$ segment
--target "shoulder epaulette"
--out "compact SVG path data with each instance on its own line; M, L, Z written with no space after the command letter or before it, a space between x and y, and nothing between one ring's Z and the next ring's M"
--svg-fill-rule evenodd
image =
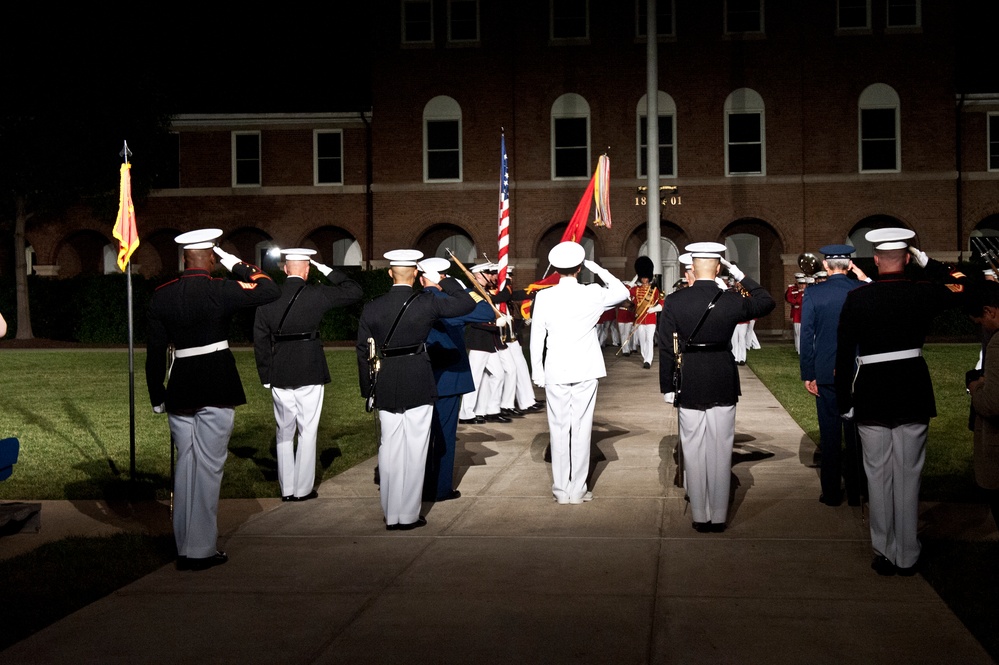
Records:
M476 292L472 291L473 292L469 292L469 294L472 298L474 302L478 303L484 301L484 299L481 295Z

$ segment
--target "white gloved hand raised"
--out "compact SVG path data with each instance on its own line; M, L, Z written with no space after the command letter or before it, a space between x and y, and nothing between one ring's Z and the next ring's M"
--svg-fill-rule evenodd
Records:
M214 252L220 257L219 259L224 267L231 272L234 266L238 263L240 263L240 259L234 255L223 250L219 247L215 245Z
M725 291L729 289L728 285L722 277L716 277L714 281L720 290Z
M675 393L673 392L663 393L664 402L669 404L673 404L675 400Z
M909 247L909 251L912 255L916 263L921 267L925 268L928 263L928 257L926 253L914 247Z
M426 279L430 282L436 285L440 282L442 277L439 272L432 270L426 268L422 263L418 263L418 267L421 272L422 277Z
M726 267L729 273L738 281L742 281L745 277L745 273L739 269L736 265L723 258L720 259L722 264Z
M310 260L310 263L318 269L323 275L328 277L332 270L333 269L325 265L314 260Z
M601 266L595 262L587 259L583 261L583 266L590 271L594 273L598 273L602 271Z

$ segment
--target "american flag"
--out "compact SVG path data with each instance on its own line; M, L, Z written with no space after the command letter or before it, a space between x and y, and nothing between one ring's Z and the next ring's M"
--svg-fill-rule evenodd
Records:
M505 135L501 134L501 168L498 227L498 267L497 276L498 288L501 292L506 286L508 267L509 235L509 184L508 161L505 145ZM501 304L501 308L505 312L505 307Z

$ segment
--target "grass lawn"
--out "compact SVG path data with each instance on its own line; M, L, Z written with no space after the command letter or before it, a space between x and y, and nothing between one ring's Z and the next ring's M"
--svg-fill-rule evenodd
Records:
M972 434L967 428L970 397L966 395L964 383L965 372L977 363L979 346L973 344L927 344L923 350L933 381L938 415L930 423L921 490L921 500L967 503L979 503L972 467ZM924 539L920 562L922 575L995 660L999 660L999 607L994 600L999 594L999 569L995 564L999 556L999 541L978 542ZM817 442L819 437L814 399L804 388L800 378L797 354L792 345L770 345L748 353L747 363L808 435Z
M21 442L20 456L12 476L0 484L0 500L80 499L112 499L125 497L129 489L130 462L128 357L125 351L47 351L3 350L0 356L0 437L16 436ZM237 408L235 427L230 443L221 492L222 498L279 497L276 475L274 424L270 393L258 383L252 350L237 349L234 353L249 403ZM364 411L358 388L356 358L351 349L326 351L333 381L326 386L325 402L320 426L317 455L321 468L320 482L376 454L373 416ZM167 498L170 484L170 439L166 415L152 414L144 376L145 353L137 350L135 357L135 421L136 499Z

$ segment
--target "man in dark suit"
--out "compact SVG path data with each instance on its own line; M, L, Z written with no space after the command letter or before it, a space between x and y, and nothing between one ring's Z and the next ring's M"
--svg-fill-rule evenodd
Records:
M720 288L715 279L719 274L725 246L719 243L693 243L685 248L690 253L695 281L688 287L674 292L666 298L659 320L660 368L660 387L667 403L674 403L679 409L678 418L687 489L695 530L702 532L723 532L726 524L730 490L731 462L734 440L736 404L741 393L738 371L731 348L732 335L738 322L766 316L777 304L766 290L731 263L725 262L730 274L749 292L747 297ZM682 387L678 394L674 393L672 378L676 357L673 350L673 334L677 334L682 355Z
M463 395L475 390L465 343L465 326L469 323L495 321L495 311L484 298L472 291L471 296L476 302L475 310L463 316L440 319L434 323L427 338L427 351L430 357L437 388L437 400L434 405L434 417L431 431L422 498L426 501L444 501L459 498L461 493L453 486L454 464L459 412ZM421 268L442 273L451 267L450 261L442 258L429 258L420 262ZM421 276L425 292L438 298L447 298L439 285Z
M238 309L266 304L280 296L280 289L267 274L217 247L213 242L223 233L216 228L183 233L174 240L184 248L185 269L180 277L156 289L148 309L146 375L148 391L154 412L167 413L172 440L179 450L174 481L173 525L178 554L178 570L201 570L227 562L227 555L217 550L217 508L228 442L234 426L234 407L247 402L227 339L231 317ZM216 253L238 280L212 279ZM162 385L169 369L168 347L176 348L167 386Z
M283 501L300 501L316 498L315 480L316 443L326 384L330 382L330 375L318 328L326 312L335 307L349 305L362 299L362 287L342 271L317 263L313 264L330 280L330 285L307 283L311 258L316 250L299 248L281 251L285 258L284 271L288 277L283 286L281 298L255 311L254 346L258 375L264 387L271 388L276 426L276 451L280 491ZM298 434L297 450L295 446L296 430Z
M865 485L855 425L841 419L836 400L834 373L836 358L837 331L841 309L848 293L868 281L865 274L850 260L855 248L849 245L826 245L819 250L824 256L823 266L828 275L827 279L808 288L803 296L799 363L801 378L807 391L815 396L820 434L820 475L821 489L820 502L830 506L838 506L842 501L841 483L844 478L849 505L859 506ZM851 271L857 276L856 280L848 278ZM845 461L842 451L845 441Z
M928 368L921 351L932 319L944 309L961 305L960 284L943 284L950 271L907 243L916 234L909 229L887 228L869 231L865 238L875 246L874 260L879 273L875 282L850 291L843 305L838 331L835 382L839 413L856 421L861 442L868 485L870 527L874 556L871 567L880 575L915 574L921 548L917 535L919 490L929 419L936 415L934 393ZM915 282L902 274L911 254L932 281Z
M424 270L424 276L430 283L439 283L445 297L440 298L413 289L417 274L417 261L423 256L418 250L395 250L384 255L390 262L389 275L394 283L389 292L366 305L359 320L357 350L361 395L368 396L374 387L374 406L378 411L380 442L378 457L381 503L387 530L406 530L424 526L426 521L420 513L426 458L433 416L433 405L437 398L436 383L425 343L433 323L439 319L464 315L472 311L476 304L457 280L439 275L436 271ZM369 338L380 359L380 370L373 386L369 371Z

